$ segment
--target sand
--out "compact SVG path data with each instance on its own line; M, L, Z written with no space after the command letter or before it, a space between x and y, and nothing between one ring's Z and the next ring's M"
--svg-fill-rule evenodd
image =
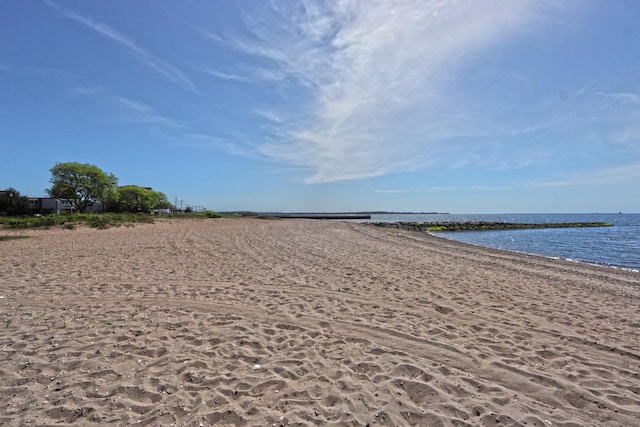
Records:
M212 425L491 426L640 426L640 273L473 247L423 234L399 233L355 223L303 220L219 219L215 220L176 220L108 229L0 231L1 236L28 234L29 240L0 240L0 425L86 425L205 426Z

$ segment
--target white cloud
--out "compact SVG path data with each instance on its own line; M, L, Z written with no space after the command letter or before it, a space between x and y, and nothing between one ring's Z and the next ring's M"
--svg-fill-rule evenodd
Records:
M640 105L640 95L633 93L608 93L598 92L597 95L614 100L615 101L620 102L637 105Z
M420 189L389 189L375 190L374 193L385 194L410 194L433 193L447 193L471 191L475 192L482 191L503 191L521 188L532 188L528 185L502 185L498 186L482 185L474 185L470 186L437 186Z
M223 72L214 69L209 67L205 67L200 69L204 73L212 77L224 80L228 80L244 82L251 82L251 79L245 76Z
M640 95L636 93L624 92L611 93L597 92L598 96L608 101L605 103L604 108L608 113L610 120L620 123L610 134L612 140L627 147L630 151L639 152L640 148Z
M283 116L279 113L275 111L267 109L261 108L256 108L252 111L257 115L275 124L283 124L284 120Z
M600 185L624 184L632 182L640 181L640 164L629 164L615 167L604 168L586 173L576 173L553 179L523 181L519 182L513 182L506 185L482 185L460 186L437 186L424 188L404 189L383 189L375 190L374 193L387 194L437 193L438 192L453 193L463 191L507 191L512 190L521 191L525 191L529 189L546 188L577 187L590 187Z
M114 105L125 112L124 116L129 121L137 123L152 125L159 125L166 128L183 129L187 129L188 125L181 121L165 117L155 112L152 106L129 98L121 97L112 97L110 98Z
M187 75L169 63L153 55L140 47L129 38L115 29L103 23L93 20L93 19L63 8L51 0L45 0L46 4L56 11L62 16L78 23L88 28L111 41L119 45L124 47L133 54L142 63L164 78L193 92L197 92L195 85Z
M313 170L307 182L316 183L359 179L424 167L434 159L429 154L452 137L482 132L465 112L464 105L449 90L457 71L476 55L525 31L548 6L546 2L532 1L505 2L477 1L377 0L357 1L339 0L330 2L271 2L272 9L246 14L246 24L251 36L230 38L214 36L214 40L275 65L275 69L298 83L298 91L304 89L309 97L307 105L301 105L295 115L283 118L273 139L262 147L262 152L270 157Z
M152 112L153 110L151 106L127 98L121 97L116 97L115 100L122 106L131 111L138 113L147 114Z
M64 85L72 95L90 99L99 104L108 105L111 111L115 111L116 116L116 120L124 120L127 122L137 123L145 125L158 125L165 128L184 129L188 127L183 121L172 119L161 115L156 112L152 106L126 97L116 96L109 92L109 90L97 85L93 85L84 78L75 74L62 70L54 68L32 67L28 69L31 75L50 84L52 83Z
M39 80L55 84L67 84L71 83L75 84L78 82L82 82L86 80L83 76L62 69L50 67L32 66L27 67L27 73Z
M601 169L584 174L579 174L559 179L553 180L537 181L527 185L532 188L563 187L576 186L610 185L615 184L620 184L640 181L640 164L631 164Z
M640 150L640 113L637 117L635 122L622 130L617 132L613 136L616 141L624 144L628 144L630 148L636 151Z
M218 137L197 133L189 133L184 135L187 136L179 142L179 146L184 146L201 149L222 150L230 154L245 157L254 157L254 150L243 146L237 142L241 137L236 135L233 143L230 139Z
M248 83L270 82L283 80L285 77L282 73L274 70L244 66L238 66L238 72L226 72L215 69L211 67L201 67L200 71L212 77L220 79Z
M78 95L86 96L88 97L97 95L103 92L103 89L99 87L94 87L78 86L80 87L76 87L72 90Z

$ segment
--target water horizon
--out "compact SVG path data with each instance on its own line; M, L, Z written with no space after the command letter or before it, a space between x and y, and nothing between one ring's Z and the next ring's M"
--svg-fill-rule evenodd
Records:
M452 214L430 213L421 214L405 213L371 214L371 219L363 222L473 222L478 221L523 223L604 222L614 224L610 227L508 230L435 232L430 234L445 238L475 245L552 258L561 259L640 272L640 214L634 213L557 213L547 214L541 213L525 214L521 213L493 214Z

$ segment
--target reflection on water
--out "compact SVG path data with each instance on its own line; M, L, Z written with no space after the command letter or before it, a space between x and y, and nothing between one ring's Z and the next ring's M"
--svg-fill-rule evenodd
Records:
M526 223L595 222L606 222L614 224L614 227L590 228L477 231L433 233L442 237L478 245L526 253L631 269L640 271L640 214L503 214L489 215L473 214L469 215L429 214L424 215L399 214L395 215L373 215L370 221L387 222L430 222L451 221L456 222L479 221Z

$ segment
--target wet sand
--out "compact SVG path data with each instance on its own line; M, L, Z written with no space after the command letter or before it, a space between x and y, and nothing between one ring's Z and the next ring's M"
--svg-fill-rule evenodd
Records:
M128 228L18 231L0 230L2 236L25 234L32 238L0 241L0 424L9 426L44 425L93 425L206 426L210 425L493 426L640 426L640 274L631 272L474 247L423 234L385 230L354 223L304 220L219 219L160 221Z

